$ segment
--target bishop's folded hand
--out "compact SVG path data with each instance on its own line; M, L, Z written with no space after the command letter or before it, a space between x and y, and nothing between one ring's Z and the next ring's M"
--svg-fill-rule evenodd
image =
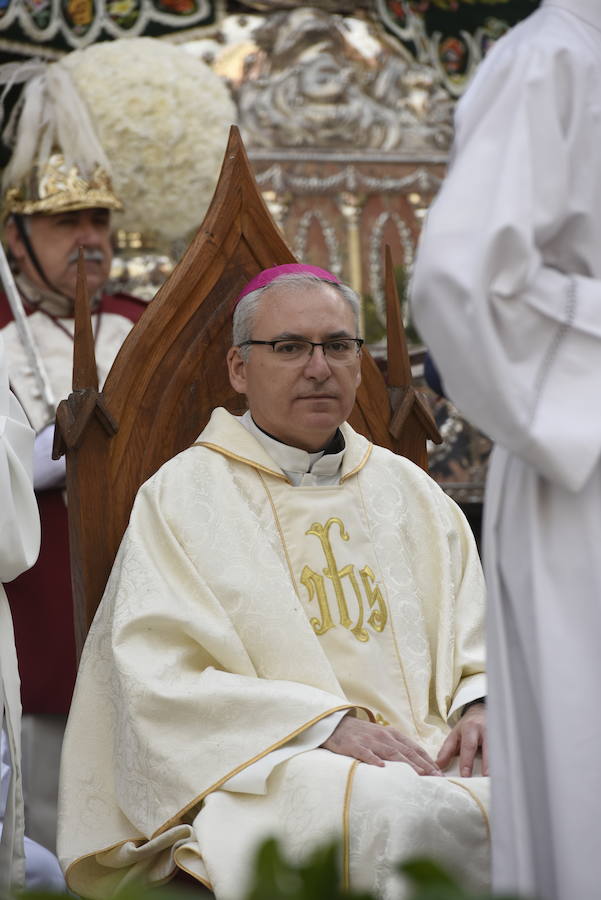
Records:
M368 764L383 767L387 761L407 762L419 775L443 775L442 770L419 745L394 728L359 719L347 714L340 722L331 735L321 746L333 752L348 756Z

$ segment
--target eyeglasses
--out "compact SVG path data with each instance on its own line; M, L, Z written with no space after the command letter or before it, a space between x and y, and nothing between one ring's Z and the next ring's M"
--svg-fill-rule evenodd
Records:
M282 339L270 341L256 340L248 340L241 343L239 347L258 345L270 346L279 361L286 363L305 363L311 358L316 347L321 347L329 364L336 365L345 365L350 363L357 357L364 342L362 338L339 338L321 342L313 342L307 339Z

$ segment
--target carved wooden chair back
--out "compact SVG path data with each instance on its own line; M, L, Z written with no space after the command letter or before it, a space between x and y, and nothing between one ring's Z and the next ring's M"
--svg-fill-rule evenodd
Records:
M245 401L229 385L225 357L231 342L231 306L244 284L264 268L295 261L262 200L239 135L233 127L219 180L210 208L190 247L126 339L100 393L98 387L92 330L82 266L76 303L73 393L58 406L55 454L66 453L72 575L77 645L80 650L107 582L138 488L165 462L194 442L215 407L221 405L233 413L242 413ZM391 262L387 253L388 339L388 386L372 357L364 351L362 363L362 381L350 423L373 441L405 455L427 469L426 438L437 439L437 430L424 399L414 391Z

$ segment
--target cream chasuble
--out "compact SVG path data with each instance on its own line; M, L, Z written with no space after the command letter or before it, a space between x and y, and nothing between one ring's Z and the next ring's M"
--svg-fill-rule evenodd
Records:
M405 856L426 853L463 872L472 887L483 887L488 879L487 779L419 777L407 764L391 763L381 770L303 743L312 726L336 712L354 708L357 714L397 726L435 755L449 729L448 720L461 705L484 694L482 640L483 586L475 546L460 511L420 469L341 426L345 444L339 485L294 487L255 437L224 410L216 410L197 444L164 466L140 491L103 600L84 651L64 748L59 850L71 889L90 897L105 897L135 872L154 882L168 878L176 864L211 886L219 900L244 898L256 847L263 838L275 834L294 859L334 836L342 840L344 879L351 887L377 889L383 898L402 898L403 888L388 867ZM230 778L268 757L267 784L255 794L232 789ZM286 749L288 758L278 762L277 748Z

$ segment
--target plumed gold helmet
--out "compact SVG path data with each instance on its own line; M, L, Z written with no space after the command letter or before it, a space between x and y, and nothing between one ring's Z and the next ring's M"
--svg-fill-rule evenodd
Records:
M12 214L29 215L35 213L49 214L98 207L121 211L122 205L114 193L108 173L101 165L97 165L89 172L83 172L76 163L67 164L63 153L53 153L44 163L35 167L31 172L29 178L22 180L18 186L8 188L3 197L3 219Z
M98 207L121 211L122 205L112 189L109 163L96 135L86 106L75 87L68 70L59 63L27 63L0 67L0 84L4 85L3 97L19 82L26 81L20 100L13 109L3 131L3 141L11 149L11 158L2 175L2 222L11 214L30 215L36 213L51 214Z

